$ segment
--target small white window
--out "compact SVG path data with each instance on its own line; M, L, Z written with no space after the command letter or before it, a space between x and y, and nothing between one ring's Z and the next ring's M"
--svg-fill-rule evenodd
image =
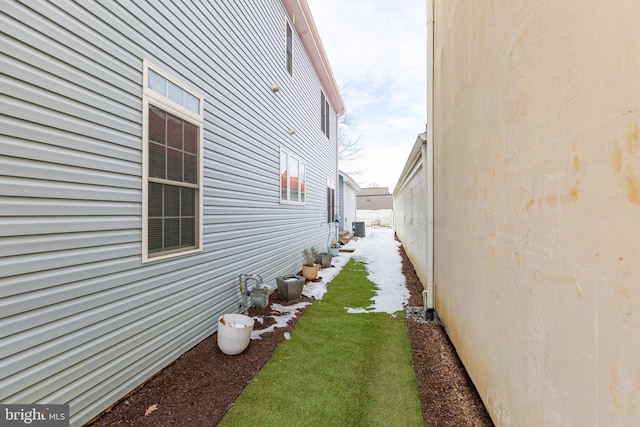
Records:
M304 204L306 201L306 191L305 187L306 173L306 164L296 156L286 150L281 148L280 153L280 197L281 203L298 204Z
M200 115L200 98L190 93L185 89L161 75L157 72L149 68L148 71L148 84L146 88L170 100L196 114Z
M202 176L203 152L202 148L203 132L203 98L156 67L144 61L143 108L143 240L143 261L155 260L202 250L203 223L202 218Z

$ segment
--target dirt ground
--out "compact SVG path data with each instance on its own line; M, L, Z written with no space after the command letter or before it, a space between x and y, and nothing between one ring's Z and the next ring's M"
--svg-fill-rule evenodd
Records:
M216 425L246 385L284 339L284 334L290 330L303 312L299 311L299 315L285 328L276 328L275 332L262 334L262 340L252 340L246 351L236 356L226 356L217 348L217 335L213 334L171 364L134 392L107 411L90 425L93 427L130 426L163 426L196 427ZM426 426L493 426L492 422L442 326L420 322L417 315L407 317L418 387ZM402 248L403 270L411 297L408 306L422 307L422 285ZM264 316L265 321L262 325L256 324L257 329L267 328L274 321L267 317L271 310L252 308L249 314L253 316ZM280 298L279 292L273 292L270 302L286 305L290 304Z

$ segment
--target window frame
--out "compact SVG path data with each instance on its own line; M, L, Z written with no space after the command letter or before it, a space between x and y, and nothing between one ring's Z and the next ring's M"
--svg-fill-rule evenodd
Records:
M307 184L307 164L298 156L294 154L289 150L283 147L280 147L279 154L279 192L280 204L295 205L302 206L306 205L307 199L307 194L306 190ZM298 197L298 200L291 200L291 187L289 179L289 172L290 158L298 162L298 194L302 197ZM282 156L286 155L286 169L287 197L283 199L283 181L284 183L282 168ZM299 178L302 174L302 179Z
M143 115L142 120L142 257L142 263L162 260L200 252L203 250L203 171L204 157L203 152L204 116L204 97L145 59L143 63L142 108ZM149 113L150 105L187 122L198 128L198 135L196 139L196 163L197 167L195 184L158 178L150 177L150 153L149 130L150 121ZM194 226L194 235L195 245L187 247L153 253L149 253L149 196L150 186L152 182L175 185L181 188L191 188L195 189L194 206L195 221ZM197 112L185 105L187 96L183 96L183 105L151 88L149 82L150 70L157 74L166 80L168 87L184 91L184 93L196 98L198 102Z

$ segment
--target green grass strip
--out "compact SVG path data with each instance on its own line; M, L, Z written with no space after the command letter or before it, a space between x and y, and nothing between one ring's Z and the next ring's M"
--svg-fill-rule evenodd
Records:
M351 259L330 283L326 294L310 306L291 331L291 339L283 342L265 365L247 386L219 424L226 426L424 426L412 361L412 355L407 327L401 312L394 317L386 313L349 314L345 308L368 307L374 294L375 285L368 280L364 264Z

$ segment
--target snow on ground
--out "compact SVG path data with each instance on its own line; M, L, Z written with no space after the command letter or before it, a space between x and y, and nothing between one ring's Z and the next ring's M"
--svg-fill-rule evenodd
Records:
M366 312L385 312L391 314L403 310L404 306L409 301L410 294L405 285L405 278L402 272L402 260L399 250L400 243L395 240L393 229L371 229L367 228L365 233L366 237L351 242L343 248L354 249L353 257L360 261L365 262L369 273L368 279L377 285L376 294L372 299L373 304L365 308L350 308L349 312L357 313Z
M288 306L284 306L279 304L272 304L272 309L281 313L279 316L272 316L276 322L267 328L259 330L253 330L251 333L251 339L261 339L261 334L268 332L272 332L279 327L285 327L289 321L295 317L298 310L303 308L310 304L309 302L301 302L296 304ZM261 323L263 323L263 318L255 318Z
M305 296L321 299L325 293L330 282L341 270L352 257L366 264L369 280L376 284L376 294L372 299L373 303L369 307L345 308L351 313L385 312L394 315L397 311L402 311L410 296L405 284L405 278L402 272L402 259L399 252L400 243L395 240L393 229L375 229L367 228L365 232L366 237L351 241L341 248L353 250L354 252L340 252L339 256L332 258L332 267L321 269L319 273L320 281L306 283L302 291ZM271 308L283 314L274 317L276 323L268 328L262 330L252 331L251 339L260 339L262 333L271 332L277 327L284 327L288 321L295 317L296 311L304 307L310 303L303 302L290 306L284 306L274 303ZM263 318L255 318L262 324Z

